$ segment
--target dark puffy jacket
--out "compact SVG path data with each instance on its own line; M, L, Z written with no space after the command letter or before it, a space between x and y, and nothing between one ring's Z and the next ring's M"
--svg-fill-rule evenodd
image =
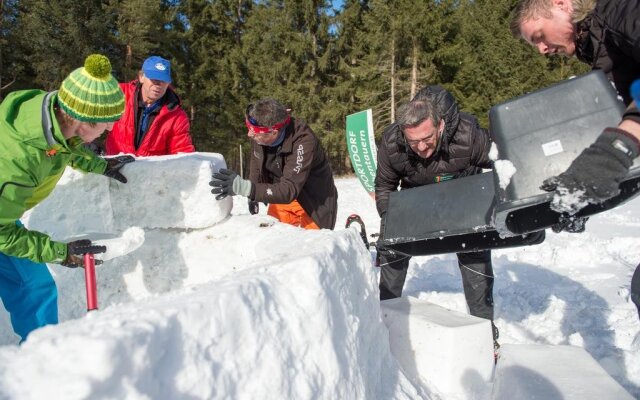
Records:
M593 69L602 69L615 85L617 90L627 105L632 101L629 91L631 83L640 76L640 0L599 0L594 10L580 10L580 3L574 9L574 14L587 15L577 23L578 38L576 45L576 55L580 61L590 64Z
M134 145L137 124L136 115L138 104L140 85L138 79L127 83L121 83L120 86L125 95L126 102L123 116L114 125L113 129L107 136L105 144L107 156L122 153L132 154L136 156L154 156L194 152L195 150L189 133L190 127L188 116L180 106L180 100L173 90L169 87L164 97L165 103L152 121L138 148Z
M383 218L387 210L389 193L396 190L399 184L402 189L415 187L479 173L484 168L492 168L492 163L489 157L491 141L488 131L479 127L478 121L474 116L460 112L451 94L440 86L430 86L422 89L421 93L435 98L445 123L445 130L437 148L433 155L427 159L423 159L414 153L406 142L400 127L394 123L386 128L378 151L378 164L375 182L376 204L379 215Z
M305 123L292 118L286 129L284 141L278 148L273 165L266 166L265 148L252 140L252 150L249 179L255 184L255 191L252 195L254 201L277 204L288 204L294 200L298 201L305 211L320 228L331 229L335 227L337 212L337 202L338 194L334 182L331 168L326 155L319 141L309 126Z

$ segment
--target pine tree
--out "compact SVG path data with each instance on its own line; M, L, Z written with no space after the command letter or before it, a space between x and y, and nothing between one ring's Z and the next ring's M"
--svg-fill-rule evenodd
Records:
M18 4L19 8L19 20L15 37L18 46L25 51L23 58L27 72L33 76L33 84L48 90L56 89L64 78L74 69L82 66L86 57L92 53L101 53L109 57L114 65L119 65L120 60L114 35L115 29L115 14L107 12L102 1L90 0L80 2L73 0L61 0L53 2L41 0L20 0Z
M476 115L484 126L488 125L488 111L492 106L528 92L549 85L554 82L566 78L571 74L579 73L585 70L573 60L544 58L536 55L535 49L521 41L512 37L508 26L510 19L510 12L515 0L467 1L460 9L461 29L459 40L460 55L459 68L453 72L453 81L448 85L464 110Z
M185 105L192 119L192 134L196 148L200 151L212 151L224 154L229 168L240 169L238 149L239 144L248 144L243 121L245 108L248 102L248 91L247 70L241 51L241 42L246 19L254 3L248 0L223 0L214 2L202 0L189 0L180 3L178 18L183 21L185 27L183 37L184 46L181 52L181 61L180 69L184 75Z
M175 35L166 28L170 21L172 5L163 1L153 0L110 0L106 9L109 14L115 16L115 27L117 31L118 57L121 65L116 73L122 81L129 81L137 78L138 73L144 60L151 55L159 55L172 61L172 46Z
M22 64L20 61L20 54L17 41L15 35L18 15L17 0L0 0L0 102L4 96L2 94L10 91L20 84L19 80L23 70Z

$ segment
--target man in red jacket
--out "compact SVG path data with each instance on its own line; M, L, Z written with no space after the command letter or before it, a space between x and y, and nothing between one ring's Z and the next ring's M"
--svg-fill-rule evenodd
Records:
M189 132L190 127L187 115L181 107L180 99L170 86L171 80L171 69L169 61L159 56L151 56L145 60L137 80L120 84L126 100L124 113L121 119L116 123L106 139L106 155L112 155L123 153L132 154L136 156L155 156L191 152L195 151Z

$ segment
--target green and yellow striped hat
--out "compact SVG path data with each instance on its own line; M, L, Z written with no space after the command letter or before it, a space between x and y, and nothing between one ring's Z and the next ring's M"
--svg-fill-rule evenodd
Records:
M58 103L65 113L78 121L95 123L117 121L123 113L125 101L123 93L115 79L111 74L111 64L108 58L99 54L92 54L86 58L84 66L73 71L62 83L58 93Z

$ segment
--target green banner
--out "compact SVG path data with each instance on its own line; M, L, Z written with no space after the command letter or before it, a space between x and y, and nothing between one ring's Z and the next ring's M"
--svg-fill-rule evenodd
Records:
M372 110L368 109L354 114L348 115L346 119L346 137L348 149L352 166L356 175L367 192L374 194L375 190L375 186L374 182L377 168L377 151L373 131Z

